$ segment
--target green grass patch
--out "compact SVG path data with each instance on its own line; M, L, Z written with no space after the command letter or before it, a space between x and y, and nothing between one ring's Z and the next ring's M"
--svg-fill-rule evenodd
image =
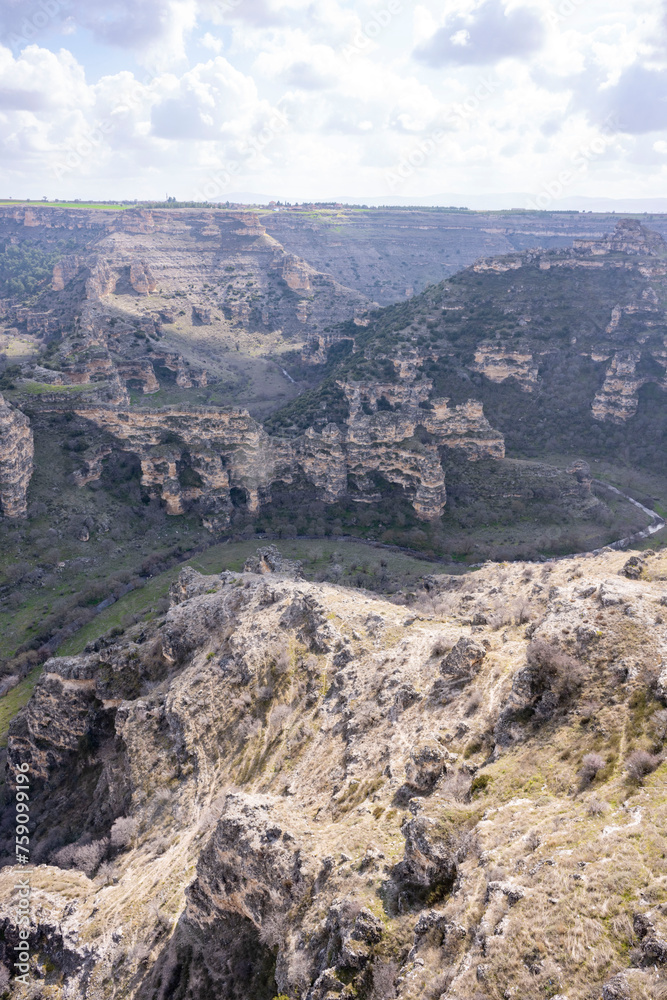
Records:
M24 393L28 393L32 395L39 395L55 393L65 394L80 393L88 391L94 391L96 387L91 384L84 384L66 385L43 383L26 380L20 384L20 391Z

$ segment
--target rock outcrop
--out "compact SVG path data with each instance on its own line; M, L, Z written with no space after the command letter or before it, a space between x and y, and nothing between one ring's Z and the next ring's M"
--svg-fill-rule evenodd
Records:
M494 382L503 382L510 378L515 378L525 391L533 391L537 383L538 373L538 366L530 349L498 342L486 342L478 345L472 367L476 371L484 375Z
M590 253L597 256L602 256L613 253L618 253L657 256L663 256L667 254L667 245L660 234L642 225L637 219L618 219L614 232L598 240L574 240L574 249Z
M441 460L441 449L458 449L470 460L504 457L504 441L484 417L482 405L473 400L450 409L447 399L436 399L423 409L431 384L425 381L418 384L342 384L351 411L344 427L329 424L319 433L310 427L303 436L293 439L270 437L246 411L209 408L120 409L113 407L80 409L75 412L111 434L123 449L137 454L141 461L143 489L165 501L169 514L180 514L194 504L214 530L228 524L232 488L244 491L249 512L256 512L270 497L271 484L277 481L289 483L298 472L315 485L325 501L331 503L349 495L357 502L372 503L375 495L370 476L377 474L405 488L418 515L426 520L440 517L446 504L445 478ZM100 450L96 450L79 476L80 483L87 482L100 467ZM140 375L136 368L125 371L126 378ZM152 390L151 384L144 380L144 392ZM415 437L420 428L423 439ZM355 490L349 494L350 480Z
M7 403L0 394L0 513L7 518L21 518L27 515L27 491L33 471L34 445L32 432L29 419L19 410Z
M625 423L636 414L639 403L638 393L641 387L649 383L658 384L663 390L667 390L667 378L658 381L655 375L650 376L638 374L637 367L641 359L641 349L616 351L606 372L604 382L594 399L592 406L593 415L598 420L605 420L619 424ZM665 360L661 355L655 359L665 364Z
M81 655L49 659L25 709L11 724L8 747L10 788L19 764L30 774L30 977L67 1000L116 1000L298 997L309 1000L488 996L487 983L518 995L649 996L667 961L667 921L654 894L664 870L664 699L658 680L667 647L667 628L661 616L667 556L646 554L642 579L621 576L628 553L605 553L548 564L487 564L469 577L431 577L429 595L418 595L418 614L362 591L256 573L202 575L187 567L173 586L167 615L99 639ZM17 939L15 886L27 871L16 864L0 870L0 962L9 967ZM653 762L640 780L628 778L627 755L641 751ZM14 809L2 815L2 835L14 847ZM594 776L582 779L582 763L593 750L600 763ZM600 897L615 918L602 921L590 901ZM572 928L585 928L590 944L581 952ZM608 603L612 584L622 603ZM632 745L623 747L632 718Z
M146 260L132 260L130 267L130 283L137 294L144 296L156 291L157 289L157 282Z

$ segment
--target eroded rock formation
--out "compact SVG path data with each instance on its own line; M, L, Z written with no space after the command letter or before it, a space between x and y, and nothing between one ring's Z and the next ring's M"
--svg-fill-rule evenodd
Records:
M27 490L33 471L34 443L29 419L19 410L7 403L0 394L0 514L10 518L21 518L27 515Z
M535 388L538 378L538 366L529 347L525 346L503 344L499 342L486 342L478 345L472 366L473 370L483 374L493 382L503 382L510 378L515 378L525 391L531 391Z
M147 492L164 500L169 514L180 514L194 504L213 528L226 524L231 508L231 489L244 490L249 511L254 512L270 497L271 484L277 481L290 483L296 473L303 473L329 504L350 495L355 501L369 503L377 498L370 477L375 473L405 488L417 514L426 520L440 517L446 504L445 477L441 462L441 448L461 449L469 460L504 457L504 441L485 419L481 403L472 400L450 409L447 398L426 403L432 385L425 380L419 383L389 384L341 384L351 408L344 427L329 423L319 432L310 427L303 436L291 440L270 436L246 411L203 408L126 409L91 407L76 412L112 435L123 449L137 454L141 459L142 485ZM99 449L84 457L85 465L77 478L80 483L90 482L101 469L103 454ZM349 495L350 478L357 490Z
M524 997L566 991L568 997L651 995L667 963L667 920L653 894L664 872L664 749L652 756L642 780L629 779L622 739L631 716L634 748L665 747L664 692L660 685L667 627L656 611L664 602L665 556L642 554L640 577L623 576L627 553L604 553L550 564L487 564L471 577L432 576L415 609L341 587L252 573L203 576L188 567L172 587L167 615L98 639L82 655L49 659L26 708L11 724L8 748L10 786L18 765L29 767L31 831L30 979L44 979L55 998L114 1000L299 997L308 1000L492 996L487 983ZM0 960L9 966L17 939L15 886L24 869L0 869ZM585 955L573 948L572 928L582 925L593 940ZM600 898L616 918L604 921L589 901ZM15 813L7 809L3 832L13 845ZM596 774L582 777L587 755L595 757Z

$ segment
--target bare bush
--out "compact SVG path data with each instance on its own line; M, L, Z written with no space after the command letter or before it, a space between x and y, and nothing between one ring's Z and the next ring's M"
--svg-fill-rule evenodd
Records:
M96 877L101 881L103 885L109 885L113 884L115 879L114 866L109 862L103 862L98 868Z
M471 695L465 710L466 717L476 713L482 702L482 694L478 691L474 691Z
M259 938L261 943L271 948L278 946L284 941L288 928L288 922L285 914L270 914L262 923L259 933Z
M527 847L529 851L533 852L539 847L541 843L541 839L539 834L537 830L532 830L526 835L525 842Z
M51 857L51 862L61 868L77 867L90 876L98 866L106 853L109 845L109 839L105 838L88 844L75 843L67 845L54 853Z
M166 931L170 929L172 921L168 913L162 909L160 902L156 899L153 899L149 906L149 911L154 921L158 931Z
M77 847L77 844L69 844L54 852L51 857L51 863L62 868L71 868L74 862L74 853Z
M440 793L446 798L452 799L459 802L465 801L469 795L471 787L472 781L471 777L463 771L458 771L447 776L443 782L439 786Z
M562 702L573 696L582 686L586 677L585 669L580 662L555 645L541 639L535 639L530 642L527 651L527 663L533 674L534 682L538 690L551 689Z
M138 826L138 821L130 817L119 817L115 821L111 829L110 838L112 847L117 848L123 848L128 846L137 834Z
M98 866L106 853L109 845L108 837L82 846L75 849L73 857L74 865L82 870L86 874L90 876Z
M285 675L289 670L291 662L288 646L283 646L277 653L274 664L274 669L277 675Z
M306 951L298 951L291 956L289 963L288 979L291 985L297 989L297 995L305 995L312 981L312 964Z
M594 779L598 772L604 768L606 762L600 754L594 753L587 753L582 760L582 765L579 772L579 776L583 784L588 784Z
M434 659L444 655L451 651L452 647L452 641L443 637L439 637L435 642L432 648L431 655Z
M662 762L662 758L658 755L654 755L645 750L636 750L625 760L625 769L629 777L634 781L641 782L646 776L654 771Z
M592 795L587 802L587 809L590 815L595 817L603 815L608 811L609 807L608 803L600 799L596 796Z
M455 976L455 969L448 969L435 976L428 985L425 995L429 1000L437 1000L448 991L449 987L453 981Z
M271 729L277 730L281 730L285 725L293 713L292 708L288 705L282 704L277 706L272 710L269 724Z

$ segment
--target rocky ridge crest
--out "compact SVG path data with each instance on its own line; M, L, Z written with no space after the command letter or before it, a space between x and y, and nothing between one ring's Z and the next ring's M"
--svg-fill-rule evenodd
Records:
M85 655L50 660L27 708L11 727L9 766L28 761L34 778L33 944L54 996L77 1000L222 996L271 1000L277 993L312 1000L354 997L495 997L549 990L579 1000L622 979L646 997L660 980L667 955L667 919L662 900L665 807L658 790L664 768L667 633L664 620L666 557L606 552L547 565L487 565L472 577L429 577L419 603L409 608L366 594L277 575L181 573L166 619L96 643ZM11 868L0 873L5 948L12 944ZM640 750L654 761L641 779L629 778L626 764ZM572 927L584 927L592 948L573 947ZM586 755L597 755L593 775L582 778Z

